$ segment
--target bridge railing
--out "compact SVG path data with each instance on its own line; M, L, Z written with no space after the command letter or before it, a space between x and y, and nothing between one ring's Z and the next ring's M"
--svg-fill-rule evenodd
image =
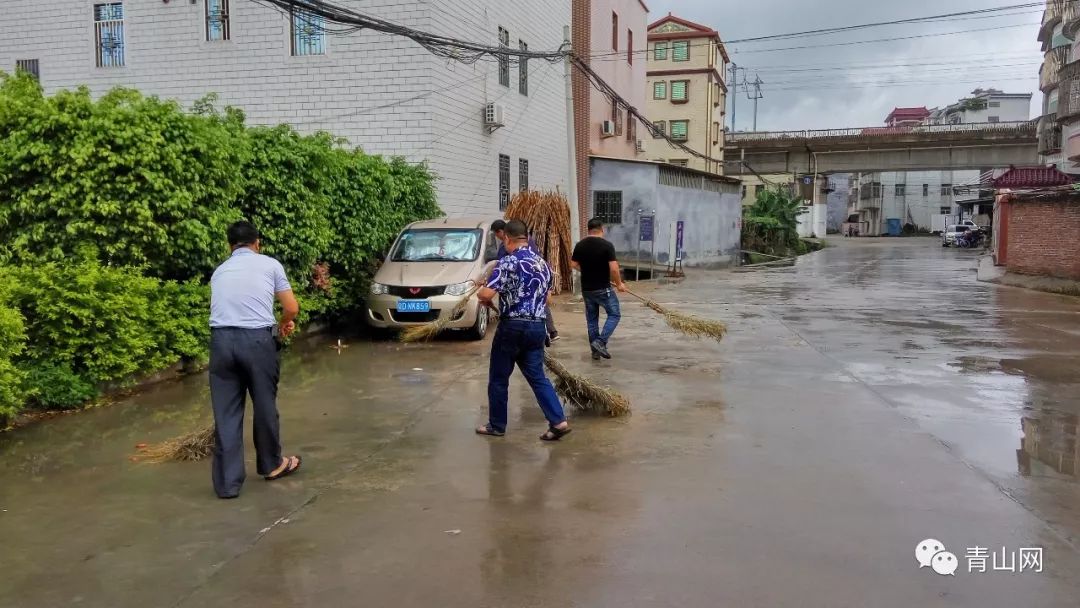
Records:
M897 135L960 133L966 132L1036 134L1036 121L1023 121L951 124L945 125L923 125L900 127L871 127L836 129L753 132L735 132L726 134L726 141L730 143L777 140L800 140L834 138L856 139L867 138L878 138Z

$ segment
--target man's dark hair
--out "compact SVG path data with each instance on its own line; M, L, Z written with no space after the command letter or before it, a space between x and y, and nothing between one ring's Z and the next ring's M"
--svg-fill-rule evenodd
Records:
M234 247L252 245L260 238L260 233L253 224L247 221L238 221L229 226L227 233L227 237L229 245Z
M505 231L507 223L503 220L500 219L493 222L490 229L493 232Z
M527 238L528 229L525 223L519 220L511 220L510 222L506 223L505 232L508 237L512 239L522 239Z
M593 231L603 229L604 223L600 218L594 217L588 221L587 227L589 231Z

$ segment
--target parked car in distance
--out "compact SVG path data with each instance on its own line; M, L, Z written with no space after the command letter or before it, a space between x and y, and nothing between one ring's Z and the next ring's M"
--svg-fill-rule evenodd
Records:
M476 218L443 218L413 223L406 227L398 236L373 280L366 307L367 323L377 329L398 330L414 325L431 322L442 318L448 320L447 329L467 331L472 339L481 340L486 335L489 319L489 309L480 305L475 295L471 297L464 310L454 315L452 310L463 295L473 287L471 279L481 276L487 263L496 258L499 242L489 229L493 220Z
M945 231L942 234L942 247L949 247L955 244L957 236L970 230L977 230L977 227L971 228L973 227L963 224L952 224L954 225L947 226Z

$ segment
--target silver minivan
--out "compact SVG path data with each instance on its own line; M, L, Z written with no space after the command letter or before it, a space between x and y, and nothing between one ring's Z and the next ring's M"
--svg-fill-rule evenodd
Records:
M442 218L410 224L399 234L373 280L367 303L366 318L370 325L379 329L396 330L441 319L447 321L447 329L467 332L473 339L482 340L488 331L489 309L480 305L475 295L471 297L464 311L454 313L452 309L483 274L487 263L496 259L499 241L489 230L493 219L475 218Z

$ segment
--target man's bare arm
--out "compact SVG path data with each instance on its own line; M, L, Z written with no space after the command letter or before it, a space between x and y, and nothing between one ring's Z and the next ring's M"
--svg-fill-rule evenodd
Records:
M610 278L611 283L616 286L616 287L619 292L626 292L627 289L623 281L619 265L617 261L613 260L609 262Z
M275 295L282 308L282 314L279 326L280 330L280 334L282 338L288 337L295 329L295 319L299 312L299 304L292 290L277 292Z

